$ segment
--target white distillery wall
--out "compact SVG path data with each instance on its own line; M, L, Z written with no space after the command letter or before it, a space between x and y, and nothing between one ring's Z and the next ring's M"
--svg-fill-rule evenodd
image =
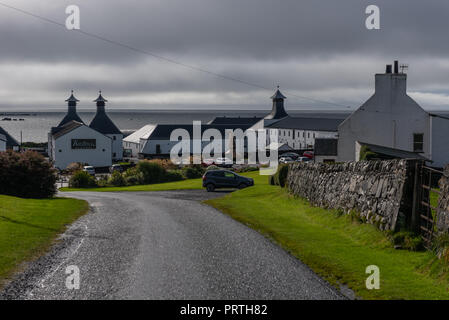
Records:
M140 151L140 143L131 142L127 141L123 141L123 149L126 150L130 150L131 152L131 157L135 158L139 156L138 155Z
M124 159L123 158L123 135L121 134L107 134L107 136L111 138L112 142L112 159L116 161Z
M147 155L156 155L160 154L165 155L170 154L170 152L175 145L179 143L179 141L161 140L145 140L141 139L141 149L140 153ZM226 152L230 148L225 144L225 140L222 140L222 153ZM201 141L201 150L211 142ZM190 140L190 152L193 153L193 140ZM158 154L157 150L159 144L160 151Z
M439 117L431 116L430 120L432 132L431 149L432 147L432 166L442 168L449 164L449 119Z
M306 130L286 129L269 129L272 130L278 130L278 143L285 143L289 146L294 149L302 149L313 148L315 143L315 139L320 138L337 138L338 134L337 132L315 131Z
M430 123L429 114L422 109L417 103L406 94L406 74L380 74L376 76L376 93L339 126L338 137L338 161L355 161L355 146L357 141L404 150L413 152L413 136L416 132L424 134L424 151L422 155L427 158L430 158Z
M52 139L53 150L52 154L52 158L55 168L64 169L71 163L75 162L86 163L89 165L96 167L103 167L112 165L112 139L86 126L82 126L56 139ZM72 139L96 139L96 149L72 149Z

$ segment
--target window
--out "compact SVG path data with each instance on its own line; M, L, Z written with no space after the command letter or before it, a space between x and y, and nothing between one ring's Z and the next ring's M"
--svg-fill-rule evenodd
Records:
M413 134L413 151L416 152L423 152L424 150L423 145L424 147L424 134L420 133L417 133Z
M116 136L113 136L113 140L115 141L116 140Z
M116 157L116 153L114 151L113 155L114 159Z
M234 179L236 177L233 173L229 172L224 172L224 176L227 178L231 178Z
M158 143L156 146L156 154L160 154L161 152L161 147Z

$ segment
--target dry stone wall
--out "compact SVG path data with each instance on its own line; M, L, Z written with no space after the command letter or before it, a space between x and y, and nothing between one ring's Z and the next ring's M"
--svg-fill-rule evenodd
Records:
M449 232L449 164L445 169L442 177L439 182L440 191L441 193L439 197L437 212L437 217L436 221L438 232Z
M363 221L376 225L382 230L395 230L399 215L409 216L411 212L411 201L410 195L413 191L408 180L413 178L412 169L415 164L407 160L389 160L387 161L363 161L332 164L314 163L299 163L291 165L288 176L287 186L293 195L306 198L314 205L326 208L341 209L348 213L352 211L357 213Z

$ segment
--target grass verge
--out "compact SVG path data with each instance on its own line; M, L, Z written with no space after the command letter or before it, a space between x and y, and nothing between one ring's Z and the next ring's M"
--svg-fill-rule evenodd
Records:
M79 191L102 192L128 192L132 191L136 192L141 191L164 191L175 190L198 189L202 189L202 179L188 179L186 180L156 184L142 185L129 186L119 187L111 187L89 188L62 188L59 190L65 192L74 191ZM268 179L266 176L260 176L258 171L250 172L239 174L245 176L254 178L256 184L265 180Z
M0 195L0 288L13 273L18 270L23 262L30 261L38 257L49 248L59 234L65 230L66 226L88 211L88 205L86 201L66 198L42 199L23 199L15 197Z
M206 203L228 214L235 219L253 228L268 237L305 263L322 277L338 288L340 284L344 284L354 291L357 297L367 299L449 299L449 286L448 267L430 252L414 252L402 250L395 250L385 234L373 226L354 222L346 215L340 215L335 211L310 206L307 201L291 197L284 189L264 183L262 179L255 187L238 191L221 198L206 201ZM368 275L365 271L368 265L377 265L380 269L380 290L366 290L365 282Z

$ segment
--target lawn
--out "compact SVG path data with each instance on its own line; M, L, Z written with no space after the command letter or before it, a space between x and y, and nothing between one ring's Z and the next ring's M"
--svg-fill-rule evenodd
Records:
M186 180L156 184L142 185L129 186L121 187L111 187L89 188L61 188L60 191L84 191L107 192L146 191L162 191L175 190L198 189L202 189L202 179L189 179ZM260 176L257 170L252 172L242 173L241 175L254 178L256 184L260 181L264 181L269 178L265 176Z
M228 214L235 219L255 229L271 239L301 260L334 286L346 285L354 291L357 297L367 299L449 299L449 287L448 266L439 261L431 252L414 252L394 249L386 234L369 225L352 222L349 216L340 215L335 211L312 207L304 200L291 197L283 188L268 185L264 176L255 187L237 191L222 198L207 201L205 202ZM365 286L367 275L364 270L370 265L377 265L380 269L380 290L368 290Z
M20 268L23 262L30 261L38 257L47 250L59 234L65 230L66 226L88 211L88 206L87 202L80 200L65 198L59 198L38 200L34 199L24 199L8 196L0 195L0 286L16 271Z

